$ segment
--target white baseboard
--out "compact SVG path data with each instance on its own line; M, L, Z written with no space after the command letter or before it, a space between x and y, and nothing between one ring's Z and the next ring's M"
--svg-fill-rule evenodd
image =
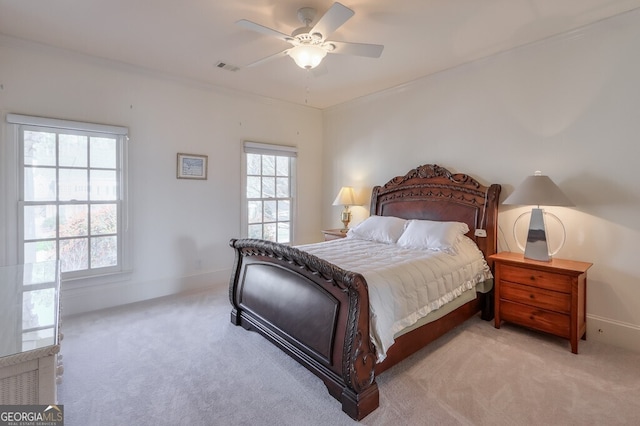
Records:
M640 327L630 324L592 315L587 315L587 339L604 343L623 348L640 353Z
M62 316L69 316L147 300L181 293L227 287L231 273L230 269L208 272L179 278L171 278L141 282L124 281L106 284L101 284L63 288L61 295L61 308Z

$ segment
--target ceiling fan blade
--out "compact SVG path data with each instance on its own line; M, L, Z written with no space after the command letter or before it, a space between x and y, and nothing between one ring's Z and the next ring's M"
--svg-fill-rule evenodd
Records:
M244 67L249 68L257 66L275 59L282 57L287 56L288 49L285 50L277 53L266 57L251 63Z
M292 40L291 36L273 29L264 26L248 20L243 19L236 22L236 24L242 27L265 35L275 37L284 41L290 42Z
M340 42L334 41L330 41L326 42L336 47L334 50L330 51L331 53L347 55L351 55L375 58L379 58L384 48L383 45L356 43Z
M324 40L354 15L354 11L341 4L342 3L335 2L327 12L323 15L310 32L310 34L318 33L321 34L322 40Z

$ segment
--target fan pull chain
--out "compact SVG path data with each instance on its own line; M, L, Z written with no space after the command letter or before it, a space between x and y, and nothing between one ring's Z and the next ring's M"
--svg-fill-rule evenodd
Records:
M308 103L308 99L310 90L310 83L311 71L307 69L307 73L306 77L307 83L305 87L305 105L309 104Z

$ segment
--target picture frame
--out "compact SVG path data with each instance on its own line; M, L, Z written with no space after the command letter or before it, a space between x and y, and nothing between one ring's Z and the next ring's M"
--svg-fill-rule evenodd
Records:
M181 153L177 153L177 179L196 179L205 180L207 179L208 159L208 155L204 155Z

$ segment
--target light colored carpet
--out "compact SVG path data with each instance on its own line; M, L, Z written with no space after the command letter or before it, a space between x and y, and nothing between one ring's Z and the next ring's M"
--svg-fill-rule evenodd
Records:
M340 404L330 396L321 381L259 335L231 325L227 288L220 288L204 293L177 296L64 319L62 326L65 337L62 343L65 371L59 390L59 402L65 406L66 426L123 425L342 425L358 424L342 413ZM506 325L497 331L491 323L474 318L377 378L380 390L380 407L359 423L368 425L640 425L640 354L588 341L580 341L580 355L572 355L567 341Z

